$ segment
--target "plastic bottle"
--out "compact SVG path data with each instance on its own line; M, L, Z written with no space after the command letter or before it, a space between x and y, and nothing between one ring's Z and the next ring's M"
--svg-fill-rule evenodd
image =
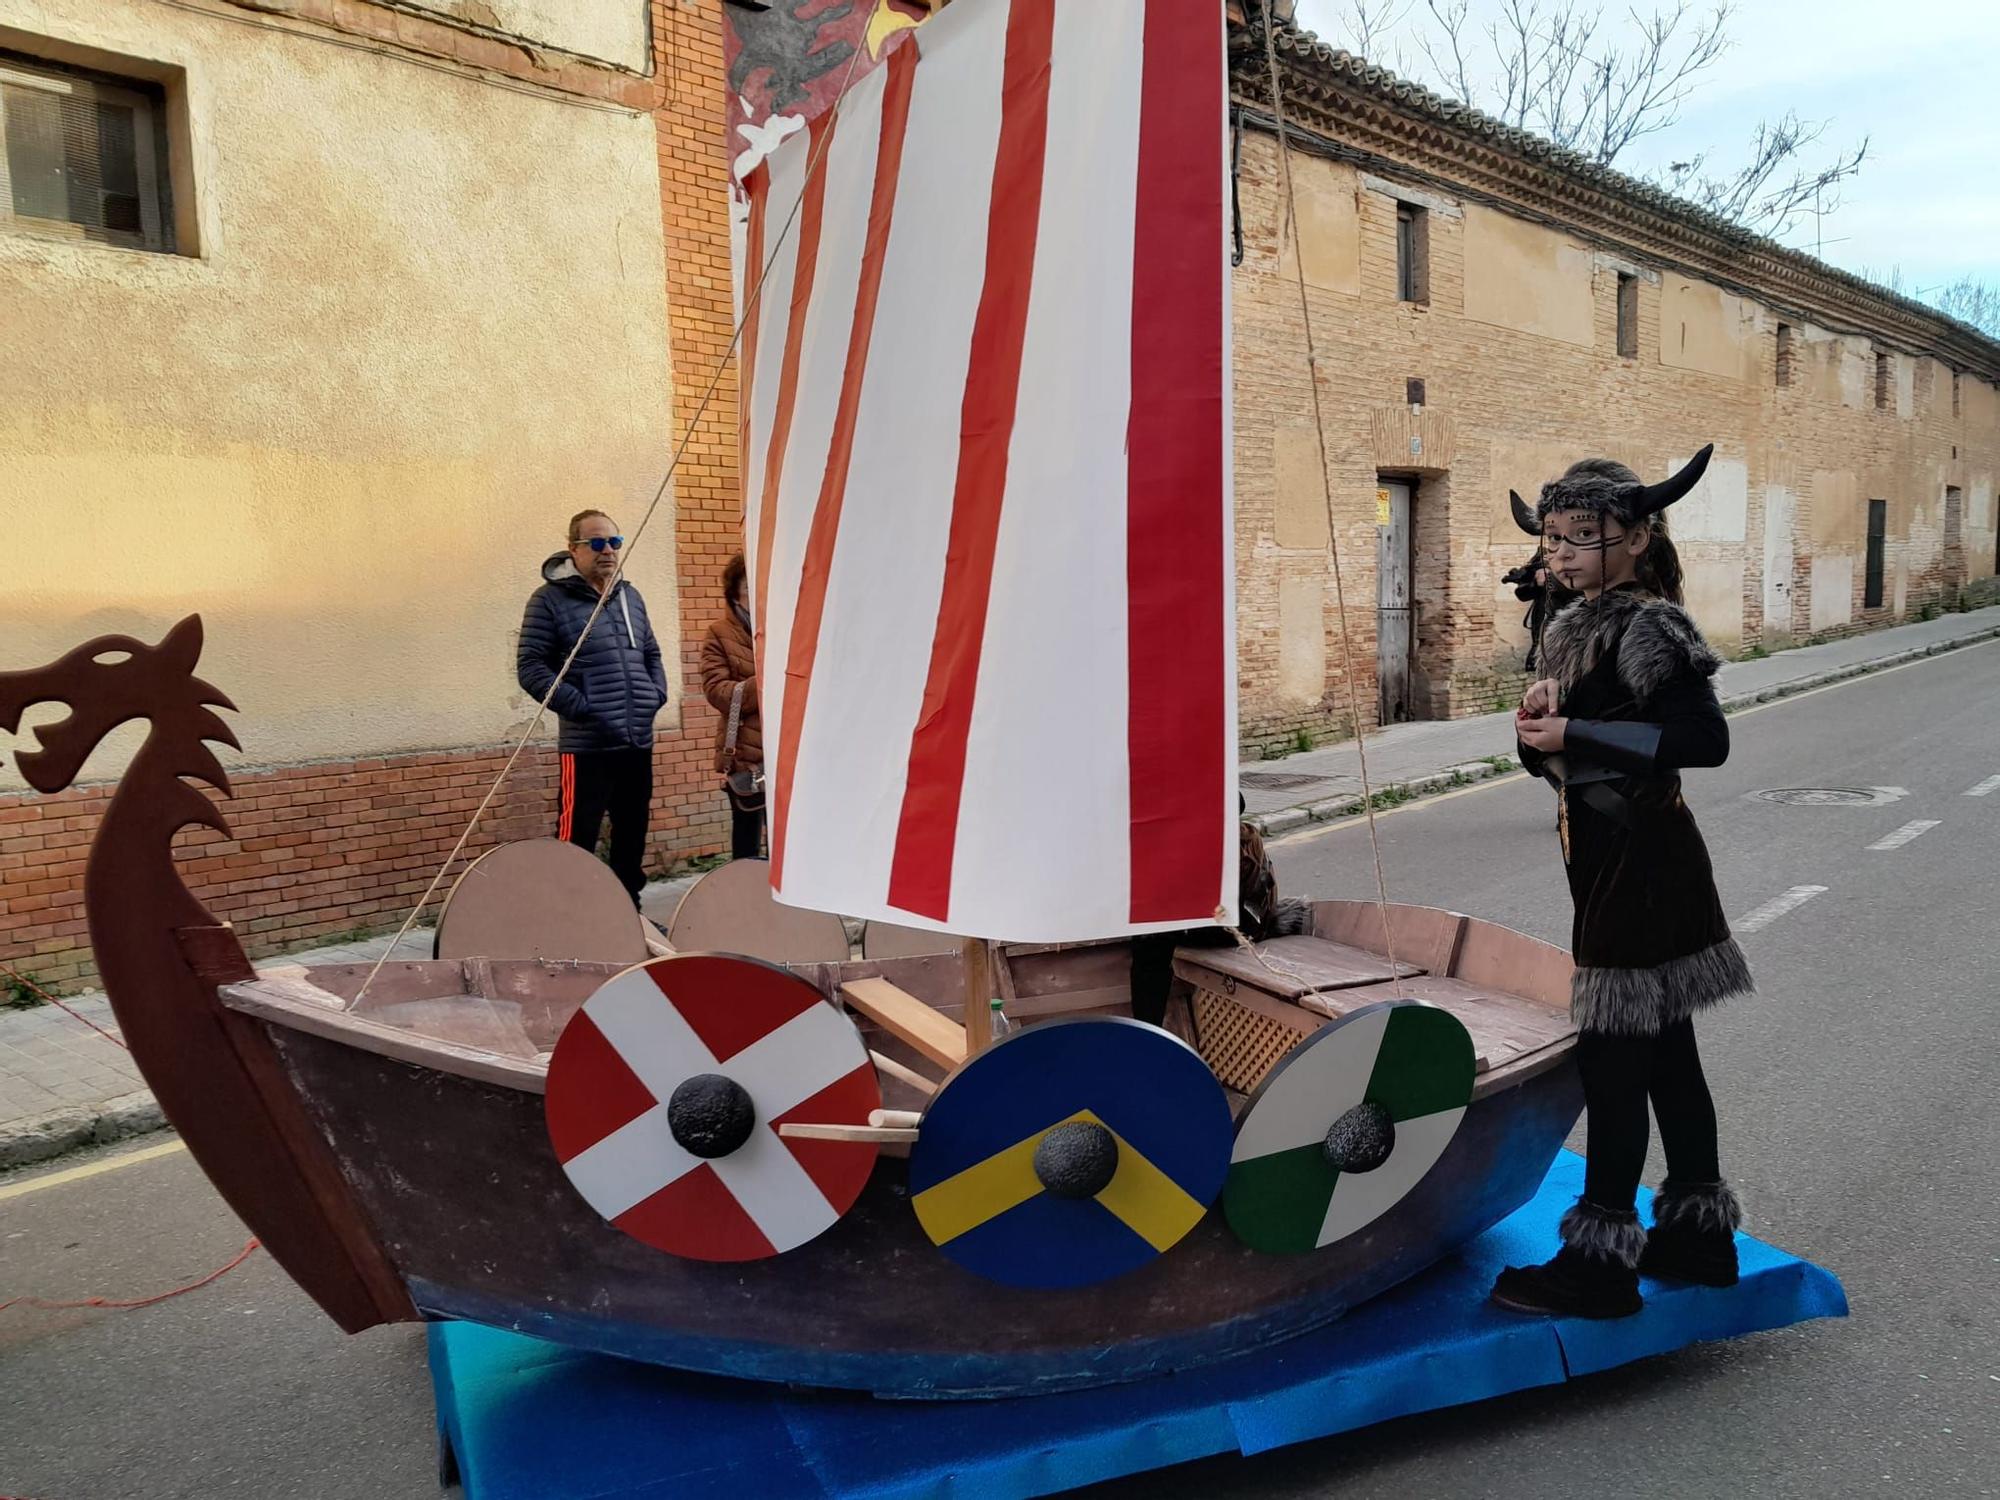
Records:
M1015 1031L1017 1026L1007 1017L1003 1008L1003 999L996 997L990 1001L989 1009L990 1017L990 1036L993 1041L997 1041Z

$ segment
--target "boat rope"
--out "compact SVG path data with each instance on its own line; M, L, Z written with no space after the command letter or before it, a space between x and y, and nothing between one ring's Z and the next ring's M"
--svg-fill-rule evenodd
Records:
M640 522L617 555L611 580L599 595L579 635L538 704L536 710L446 858L345 1009L351 1012L358 1006L386 962L417 921L472 836L547 713L549 703L566 678L591 631L622 579L625 565L638 546L673 481L676 471L736 352L748 320L758 304L767 279L792 230L834 132L827 130L815 142L797 195L765 261L738 310L729 342L716 359L708 384L689 419ZM830 111L837 117L866 47L855 47Z
M86 1017L53 994L41 987L4 960L0 960L0 969L18 985L91 1029L107 1040L125 1050L131 1050L122 1038Z
M1327 435L1318 377L1319 361L1298 228L1297 201L1291 165L1288 123L1275 43L1275 26L1271 0L1261 0L1263 40L1268 70L1285 204L1285 228L1279 239L1289 238L1296 278L1316 436L1323 504L1328 528L1327 551L1335 589L1342 663L1360 773L1363 811L1369 835L1384 947L1400 999L1405 995L1389 915L1389 902L1367 755L1345 597L1336 515L1329 474ZM1258 959L1277 973L1282 972L1260 953ZM1258 951L1238 934L1238 938L1254 955ZM1303 980L1296 972L1284 977Z
M148 1307L208 1286L244 1263L260 1246L260 1240L252 1236L229 1262L197 1279L163 1292L136 1299L114 1299L102 1296L94 1296L73 1300L55 1300L23 1295L0 1301L0 1313L19 1306L50 1311L84 1309L128 1310Z

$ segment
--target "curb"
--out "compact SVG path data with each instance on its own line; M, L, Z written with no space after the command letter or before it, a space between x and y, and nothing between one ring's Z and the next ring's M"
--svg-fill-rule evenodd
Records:
M1401 805L1519 771L1517 764L1497 765L1487 760L1477 760L1454 765L1419 777L1377 785L1372 791L1379 811L1386 800L1389 806ZM1315 823L1334 821L1362 813L1366 800L1361 793L1350 794L1247 817L1244 821L1266 837L1278 837Z
M150 1092L141 1090L92 1106L73 1106L0 1126L0 1171L39 1163L91 1144L99 1145L168 1128L160 1108Z
M1720 700L1724 711L1729 712L1757 704L1776 701L1839 682L1845 681L1985 643L2000 637L2000 624L1974 634L1898 652L1887 656L1786 680L1752 692L1731 695Z
M2000 639L2000 623L1973 634L1902 651L1886 656L1785 680L1754 691L1729 695L1719 700L1726 714L1903 665ZM1511 762L1501 767L1484 760L1464 762L1424 776L1380 785L1373 789L1379 811L1385 799L1394 807L1520 770ZM1249 816L1244 821L1267 838L1281 836L1312 825L1352 817L1364 811L1365 798L1357 792L1338 797Z

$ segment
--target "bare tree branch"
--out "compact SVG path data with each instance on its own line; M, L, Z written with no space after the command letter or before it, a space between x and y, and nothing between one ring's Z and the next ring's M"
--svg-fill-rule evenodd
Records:
M1915 288L1908 284L1901 267L1897 264L1884 273L1869 267L1862 268L1859 275L1889 291L1925 302L1940 312L1968 324L1993 337L2000 338L2000 286L1982 282L1969 275L1928 288Z
M1738 0L1672 0L1649 10L1630 9L1612 23L1592 0L1496 0L1490 21L1476 29L1466 0L1359 0L1347 0L1345 28L1357 52L1379 59L1396 27L1405 23L1429 83L1519 129L1531 130L1602 165L1612 165L1634 142L1675 125L1684 104L1729 45L1727 30ZM1828 127L1789 113L1757 126L1744 164L1720 171L1718 154L1705 150L1673 163L1654 180L1698 204L1758 232L1780 234L1810 212L1822 218L1839 204L1839 186L1859 172L1869 152L1867 140L1828 159L1812 159Z
M1430 34L1420 31L1416 43L1431 65L1434 75L1442 79L1447 90L1467 105L1475 105L1475 95L1467 65L1463 35L1469 8L1468 0L1426 0L1426 6L1450 53L1449 67L1440 59Z
M1358 56L1401 73L1410 72L1401 41L1391 43L1416 0L1349 0L1341 15L1342 41L1348 50Z
M1967 323L1996 338L2000 338L2000 287L1965 276L1936 290L1930 300L1941 312Z
M1760 122L1751 140L1749 160L1729 176L1717 177L1703 173L1708 153L1671 167L1665 185L1698 205L1755 231L1776 235L1790 228L1809 210L1823 217L1839 207L1839 185L1859 172L1868 154L1868 139L1820 167L1805 166L1801 153L1823 137L1828 122L1804 122L1792 111L1775 122Z

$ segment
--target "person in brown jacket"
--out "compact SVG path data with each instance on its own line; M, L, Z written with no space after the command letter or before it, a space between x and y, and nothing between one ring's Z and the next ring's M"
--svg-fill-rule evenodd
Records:
M724 776L724 790L731 808L731 858L759 858L764 825L763 759L758 687L755 675L754 632L747 602L745 558L740 552L728 562L722 578L726 608L707 630L699 656L705 696L721 717L717 732L715 767Z

